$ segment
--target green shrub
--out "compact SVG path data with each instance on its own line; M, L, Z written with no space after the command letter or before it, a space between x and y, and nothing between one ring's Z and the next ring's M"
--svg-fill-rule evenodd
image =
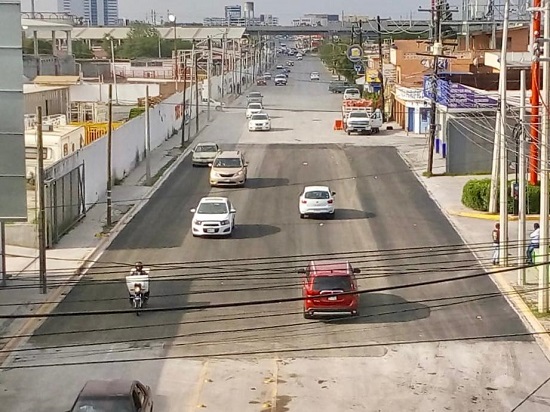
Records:
M484 179L473 179L468 181L463 188L461 201L463 205L477 211L488 211L489 207L490 191L490 178ZM527 214L538 214L540 210L540 187L537 185L528 185L526 190L527 206ZM514 213L514 200L511 195L511 183L508 186L508 213Z
M131 109L129 113L129 120L139 116L145 112L145 108L143 107L135 107Z

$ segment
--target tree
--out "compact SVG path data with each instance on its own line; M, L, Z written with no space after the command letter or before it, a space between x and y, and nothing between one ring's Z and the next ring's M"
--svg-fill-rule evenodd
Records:
M94 54L93 53L85 42L81 40L77 40L72 42L72 46L73 56L78 59L84 59L93 58Z
M321 45L319 49L319 53L321 60L322 60L337 73L346 78L350 83L354 83L357 76L354 68L354 64L347 58L346 52L350 42L341 41L343 42L326 42Z
M38 39L38 53L41 54L51 55L53 52L52 43L46 40L42 40ZM32 38L23 38L23 42L22 46L23 50L23 54L34 54L34 42Z

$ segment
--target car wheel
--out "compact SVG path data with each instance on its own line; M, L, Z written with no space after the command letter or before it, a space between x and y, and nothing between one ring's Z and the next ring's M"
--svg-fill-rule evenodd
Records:
M335 211L331 213L329 213L329 219L331 219L331 220L335 218Z
M313 319L313 316L309 313L305 311L303 313L303 317L306 319Z
M347 133L348 136L351 135L351 131L348 130Z
M301 213L300 214L300 218L303 219L305 218L305 214Z

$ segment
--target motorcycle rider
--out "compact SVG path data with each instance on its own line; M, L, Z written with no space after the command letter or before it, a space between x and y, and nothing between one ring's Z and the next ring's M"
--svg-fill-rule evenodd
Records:
M148 272L144 270L142 261L137 261L134 268L131 272L131 275L134 276L143 275L147 275L148 277ZM145 300L149 300L149 290L143 294ZM130 294L130 302L132 302L132 298Z

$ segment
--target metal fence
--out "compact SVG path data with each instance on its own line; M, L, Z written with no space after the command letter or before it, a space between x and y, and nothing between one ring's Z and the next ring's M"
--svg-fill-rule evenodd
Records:
M60 238L65 234L79 221L86 215L84 181L84 164L82 164L57 179L50 179L45 181L45 197L46 217L47 247L51 247L59 242Z

